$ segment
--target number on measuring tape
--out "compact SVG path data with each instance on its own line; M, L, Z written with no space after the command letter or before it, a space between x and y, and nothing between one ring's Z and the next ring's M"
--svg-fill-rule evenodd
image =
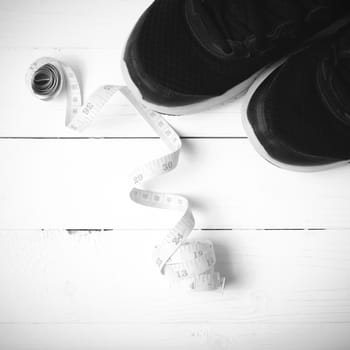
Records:
M169 161L170 162L165 163L162 165L163 169L165 172L169 171L173 169L173 162Z

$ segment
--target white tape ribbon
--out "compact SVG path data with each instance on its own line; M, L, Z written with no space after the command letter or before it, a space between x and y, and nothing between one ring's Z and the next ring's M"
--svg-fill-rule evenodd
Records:
M195 222L188 200L182 196L176 194L152 192L135 187L157 176L170 172L177 166L182 145L180 137L176 133L160 114L148 109L137 100L126 86L105 85L96 90L83 105L79 83L73 70L68 66L53 58L43 57L34 62L30 67L26 75L26 82L33 94L40 99L47 100L54 98L63 90L67 93L66 126L77 131L81 131L88 127L98 116L101 110L117 92L122 93L131 103L169 149L169 153L159 158L146 163L136 169L132 176L133 187L130 193L131 200L145 206L181 211L183 216L154 250L153 258L160 271L168 277L171 281L194 290L211 290L224 287L225 279L213 269L216 261L213 245L210 241L189 241L188 237L193 229Z

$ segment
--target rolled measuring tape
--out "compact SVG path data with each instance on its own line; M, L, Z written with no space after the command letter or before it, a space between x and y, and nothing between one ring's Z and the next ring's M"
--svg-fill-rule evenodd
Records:
M72 68L54 58L42 57L34 62L29 68L26 75L26 83L33 95L42 100L49 100L54 98L64 91L67 97L66 126L71 129L78 131L84 130L97 118L103 108L118 91L125 96L166 146L169 152L161 157L150 161L137 168L132 175L132 188L129 197L135 202L141 205L163 209L175 210L181 212L181 218L158 245L154 248L153 259L160 272L169 278L172 283L193 290L213 290L224 287L225 279L214 268L216 260L213 244L209 241L192 241L187 240L194 227L195 223L189 202L185 197L176 194L153 192L136 187L157 176L170 172L177 166L182 145L180 137L160 114L147 108L138 101L127 86L108 85L100 86L83 105L82 101L81 90L77 77Z

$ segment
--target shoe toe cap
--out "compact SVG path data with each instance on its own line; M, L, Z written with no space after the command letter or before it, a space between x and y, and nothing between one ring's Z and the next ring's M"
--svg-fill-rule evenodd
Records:
M172 107L192 104L203 101L216 95L209 83L213 81L214 73L208 68L206 72L202 67L206 67L203 50L192 36L185 16L185 0L172 0L162 1L156 0L145 12L138 21L128 39L123 58L129 80L139 91L143 99L153 104Z
M249 101L246 112L248 125L251 131L249 136L254 146L259 149L263 156L276 165L280 166L309 167L317 167L337 162L339 159L327 155L317 154L311 150L306 149L303 145L307 142L301 142L300 138L304 138L301 132L297 138L295 130L301 127L297 117L294 118L290 108L291 100L285 101L270 99L277 87L273 84L277 81L279 73L278 69L263 80L256 88ZM285 95L289 87L285 87ZM291 103L300 103L300 101L295 101ZM281 108L275 108L278 104ZM293 129L289 133L288 128ZM274 109L270 106L274 104Z

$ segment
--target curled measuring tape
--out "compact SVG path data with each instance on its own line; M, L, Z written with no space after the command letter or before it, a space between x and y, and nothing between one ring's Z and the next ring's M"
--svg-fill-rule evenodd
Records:
M189 241L188 238L194 227L195 221L188 200L181 195L166 193L160 193L141 189L136 187L157 176L170 172L177 166L182 145L180 137L160 114L145 107L137 100L126 86L106 85L97 89L83 105L81 91L77 77L71 67L53 58L43 57L34 62L30 67L26 75L26 82L34 96L45 101L57 97L64 89L67 95L66 126L77 131L81 131L88 127L98 116L102 109L118 91L122 93L131 103L168 148L170 153L148 162L137 168L132 175L132 189L129 197L138 204L151 207L181 211L182 215L180 219L159 244L154 248L153 259L160 271L176 284L195 290L212 290L224 287L225 279L214 268L216 260L213 244L209 241Z

